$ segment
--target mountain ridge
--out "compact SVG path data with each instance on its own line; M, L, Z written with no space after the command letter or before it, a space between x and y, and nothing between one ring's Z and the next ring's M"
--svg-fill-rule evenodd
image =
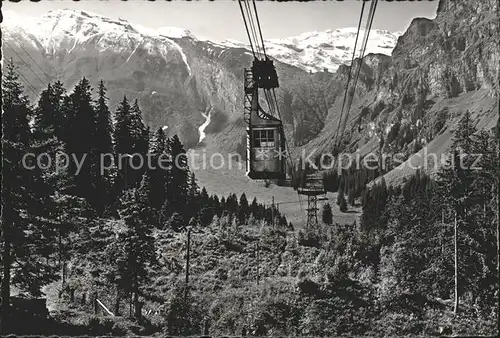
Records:
M13 30L23 31L28 35L32 35L48 49L47 44L56 37L67 33L71 34L75 28L75 44L79 42L78 38L83 34L79 34L83 25L90 25L99 30L101 34L115 34L115 38L125 38L124 34L118 35L117 27L122 28L129 34L149 35L149 37L176 39L189 38L200 41L207 41L229 48L244 48L251 51L249 44L234 40L218 41L196 37L187 29L166 26L154 29L131 23L121 18L113 19L93 12L69 9L51 10L37 19L26 20L10 11L6 12L17 19L9 19L4 23L8 33ZM279 61L293 65L305 70L314 72L327 70L334 73L340 64L350 63L357 29L353 27L346 28L307 32L298 35L280 39L265 39L268 54ZM403 32L390 33L386 30L371 29L371 38L367 47L367 53L381 53L390 54L398 38ZM71 27L71 19L80 23L76 27ZM63 26L58 33L53 31L57 26ZM28 25L21 25L14 23L28 21ZM364 35L364 28L360 31Z

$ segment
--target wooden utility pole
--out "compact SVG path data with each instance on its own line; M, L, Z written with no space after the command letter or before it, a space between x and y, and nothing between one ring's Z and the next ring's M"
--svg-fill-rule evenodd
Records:
M187 245L186 264L185 284L184 300L185 299L186 301L187 297L188 290L189 284L189 273L190 253L190 241L191 229L192 228L188 227L187 234Z
M115 306L114 311L115 309L115 313L118 317L120 314L120 290L118 284L116 284L116 293Z
M132 310L133 296L133 292L130 292L129 295L129 317L132 317Z
M96 290L94 293L93 306L94 304L94 315L97 315L98 313L98 304L97 302L98 298L98 294Z
M63 226L62 222L62 218L63 217L59 216L59 226L58 237L59 257L59 264L61 271L61 288L63 291L65 284L65 274L66 276L65 269L65 263L63 255L62 231L62 226Z
M259 285L259 279L260 277L259 273L260 258L260 254L259 250L260 250L259 246L259 242L260 238L259 238L256 243L256 248L257 248L256 252L257 268L257 285Z
M443 221L445 220L444 213L443 209L442 216L442 226L446 226L449 227L453 226L454 230L454 234L453 238L454 244L454 314L456 315L458 311L459 306L458 285L458 226L457 213L455 212L454 220L454 224L448 224Z
M61 233L62 229L61 228L61 224L59 225L58 238L58 258L59 262L58 262L61 269L61 289L65 288L64 287L64 275L62 259L62 237Z
M455 275L455 288L454 292L455 296L454 309L454 314L456 315L458 311L459 302L458 291L458 243L457 238L458 236L457 215L455 212L454 227L454 253Z
M272 224L273 228L275 226L274 215L274 211L275 205L274 200L274 196L272 196L272 201L271 212L272 220Z
M497 197L496 195L497 209L497 227L496 231L497 249L497 272L499 282L500 280L500 115L497 124L497 129L496 133L497 143L497 173L495 179L496 179ZM500 306L500 290L496 293L498 294L497 299L498 303L497 306ZM497 320L498 328L500 332L500 321ZM498 13L498 7L497 10Z

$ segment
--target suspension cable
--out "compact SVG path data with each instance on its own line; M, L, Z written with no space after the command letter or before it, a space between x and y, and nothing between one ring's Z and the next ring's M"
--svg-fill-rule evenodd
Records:
M30 89L36 97L34 101L37 101L38 97L41 94L37 93L37 92L33 85L19 72L18 73L19 77L20 77L26 82Z
M247 22L245 16L242 4L241 2L244 0L240 0L238 1L240 8L241 12L244 23L249 40L250 44L250 45L254 58L256 58L256 54L254 50L250 33Z
M359 76L361 68L363 63L364 55L366 51L367 44L373 21L378 1L379 0L373 0L370 7L369 16L367 22L367 28L365 31L359 63L354 81L352 92L353 93L351 98L349 101L345 118L342 128L340 136L337 146L339 146L344 133L348 118L351 106L352 106L353 98Z
M16 55L26 66L35 76L42 84L42 85L46 86L46 84L33 70L30 66L16 51L5 39L2 39L3 41Z
M250 6L247 1L243 1L245 2L245 6L247 13L250 28L254 43L256 47L257 55L260 54L260 50L261 50L259 43L258 36L256 32L256 28L255 25L254 20Z
M273 117L277 117L275 107L273 103L274 103L272 99L271 94L268 90L264 90L264 92L269 109L270 112Z
M37 67L45 76L48 80L50 83L51 78L40 66L33 58L27 50L20 44L19 46L27 55L33 62Z
M258 12L257 12L255 0L252 0L254 8L256 19L257 24L258 26L258 30L259 32L262 45L263 52L264 56L266 59L268 58L265 50L265 46L263 37L262 32L260 25L260 22L258 16Z
M295 164L294 164L292 156L291 156L289 144L283 129L283 135L285 142L287 157L290 163L292 169L291 173L292 177L292 180L294 184L298 182L295 181ZM283 126L283 122L279 108L279 107L276 103L277 114L278 112L278 117L282 122ZM277 104L277 98L275 93L275 89L273 87L272 91L275 103L276 102ZM297 192L298 194L298 189Z
M339 131L340 130L340 126L342 122L342 118L346 101L349 85L351 78L352 68L354 67L354 63L359 35L360 30L365 6L365 2L363 1L362 5L361 12L358 24L356 38L352 57L351 59L351 63L349 69L348 77L344 95L342 107L336 133L333 137L334 137L334 144L336 145L337 140Z

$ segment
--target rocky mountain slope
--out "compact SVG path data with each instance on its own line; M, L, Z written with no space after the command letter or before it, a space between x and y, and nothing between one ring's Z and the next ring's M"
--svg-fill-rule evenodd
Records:
M500 54L498 47L498 4L494 1L456 1L440 0L435 20L420 18L414 19L406 32L400 37L391 57L380 55L370 55L365 60L354 98L343 141L347 150L365 153L379 150L380 135L384 138L383 154L400 154L409 161L386 174L386 179L395 184L417 167L424 165L424 156L433 153L440 157L451 143L451 136L461 115L469 109L479 129L490 130L496 125L498 117L499 66ZM306 145L307 149L329 150L333 148L333 137L337 128L339 112L342 104L342 97L337 96L326 118L325 126L318 136ZM337 83L345 83L347 67L340 67L334 78ZM433 171L434 167L425 168Z

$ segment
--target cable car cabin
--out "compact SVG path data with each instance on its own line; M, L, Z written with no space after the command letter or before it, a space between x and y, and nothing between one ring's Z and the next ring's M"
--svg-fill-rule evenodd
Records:
M244 78L245 100L244 115L245 120L248 124L247 131L247 157L246 162L247 166L247 176L253 179L286 179L286 174L285 139L281 120L267 113L260 107L258 98L259 88L265 90L273 89L278 87L278 78L272 60L267 59L263 60L254 59L251 70L246 69Z
M253 179L286 179L286 173L285 140L281 121L261 111L262 114L258 114L258 116L252 116L252 122L247 128L247 175Z

